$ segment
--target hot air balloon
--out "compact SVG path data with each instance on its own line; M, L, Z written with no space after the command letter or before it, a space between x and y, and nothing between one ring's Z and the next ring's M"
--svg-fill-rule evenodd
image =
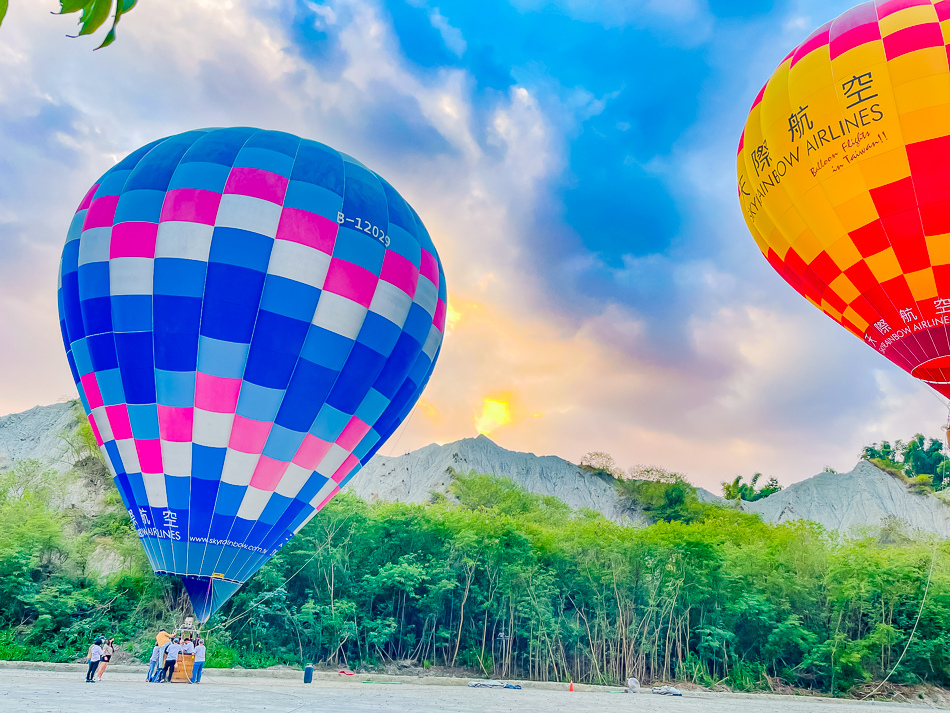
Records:
M446 287L439 257L418 215L385 180L352 158L319 143L284 133L246 128L195 130L150 143L126 157L103 175L86 194L70 225L60 269L59 312L68 361L91 427L155 572L181 576L199 620L204 622L361 469L405 418L427 383L440 352L446 311Z
M758 246L774 269L799 293L886 358L946 396L950 396L950 73L947 54L950 43L950 0L880 0L859 5L821 27L787 55L755 99L740 142L738 156L738 191L744 218Z

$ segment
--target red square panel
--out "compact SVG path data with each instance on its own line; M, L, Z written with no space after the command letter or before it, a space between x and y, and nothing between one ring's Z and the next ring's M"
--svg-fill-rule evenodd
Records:
M865 293L878 286L878 282L876 278L865 261L862 260L844 271L846 275L861 293Z
M863 257L869 257L887 248L890 244L882 223L879 219L868 224L849 233L855 245Z
M950 135L905 145L912 174L937 172L945 169L950 163Z
M842 270L826 252L822 251L811 263L808 267L812 270L828 285L841 274Z
M950 167L944 170L923 174L914 174L913 178L918 204L938 203L950 199Z
M829 287L822 292L822 300L826 301L831 307L839 312L843 312L847 306L847 303L832 289Z
M895 182L870 190L870 194L880 217L883 217L902 212L916 207L917 201L911 176L909 176Z
M796 275L800 277L803 276L808 266L792 247L790 248L785 257L785 266L786 272L791 271Z
M946 295L950 294L950 265L936 265L932 268L939 296L940 295Z
M915 300L911 291L903 275L896 277L881 284L890 300L896 308L901 309L911 308L915 306Z
M870 325L872 325L882 318L880 315L864 297L859 297L849 305L850 307Z
M913 238L923 238L924 233L919 211L916 206L911 209L898 213L890 215L881 219L886 234L892 244L902 239Z
M920 206L920 213L922 220L925 234L930 235L941 235L946 233L950 233L950 200L946 200L938 203L931 203ZM950 199L950 191L944 196Z
M930 267L930 259L925 239L922 236L917 238L892 240L894 251L903 272L907 273L914 272Z

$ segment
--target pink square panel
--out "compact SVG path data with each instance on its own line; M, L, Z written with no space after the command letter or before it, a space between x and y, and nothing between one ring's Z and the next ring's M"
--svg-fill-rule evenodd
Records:
M234 419L229 442L229 447L239 452L257 454L261 454L272 426L270 422L259 421L236 415Z
M378 277L369 271L353 263L332 257L324 286L326 291L343 296L365 307L370 307L378 280Z
M337 223L319 215L295 208L283 207L275 239L295 242L319 250L327 254L332 254L339 227Z
M278 204L282 204L289 180L281 175L260 169L245 167L233 167L230 172L224 191L225 194L238 194L257 198Z
M194 410L190 407L172 407L159 404L157 407L159 423L159 431L161 440L173 442L187 442L192 440L193 435L193 420Z
M195 402L196 407L206 411L221 413L235 413L241 387L242 379L218 377L196 372Z
M279 461L266 456L261 456L250 482L251 486L261 490L273 492L279 483L289 464L285 462Z

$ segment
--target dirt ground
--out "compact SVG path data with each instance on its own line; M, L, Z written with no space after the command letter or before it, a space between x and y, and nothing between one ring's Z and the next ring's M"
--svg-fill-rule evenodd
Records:
M921 712L926 706L889 703L862 703L854 701L807 697L689 692L678 698L643 693L633 695L602 690L594 692L541 689L507 690L477 689L454 685L422 685L415 683L364 683L360 675L335 681L321 680L306 685L299 679L269 677L265 672L239 677L206 673L200 685L145 683L144 674L107 671L102 683L86 684L80 669L44 671L11 668L9 663L0 670L0 711L27 711L31 713L80 713L109 710L127 713L226 713L314 713L323 711L365 713L608 713L627 711L646 713L868 713L871 709Z

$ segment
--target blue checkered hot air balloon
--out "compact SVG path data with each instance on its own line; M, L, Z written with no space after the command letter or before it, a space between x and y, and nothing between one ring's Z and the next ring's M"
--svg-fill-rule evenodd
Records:
M69 229L60 269L59 312L68 361L95 436L155 571L182 577L199 620L206 620L358 472L405 418L429 380L441 347L446 311L445 277L436 251L418 215L385 180L353 159L319 143L284 133L245 128L196 130L156 141L132 153L103 175L83 198Z

